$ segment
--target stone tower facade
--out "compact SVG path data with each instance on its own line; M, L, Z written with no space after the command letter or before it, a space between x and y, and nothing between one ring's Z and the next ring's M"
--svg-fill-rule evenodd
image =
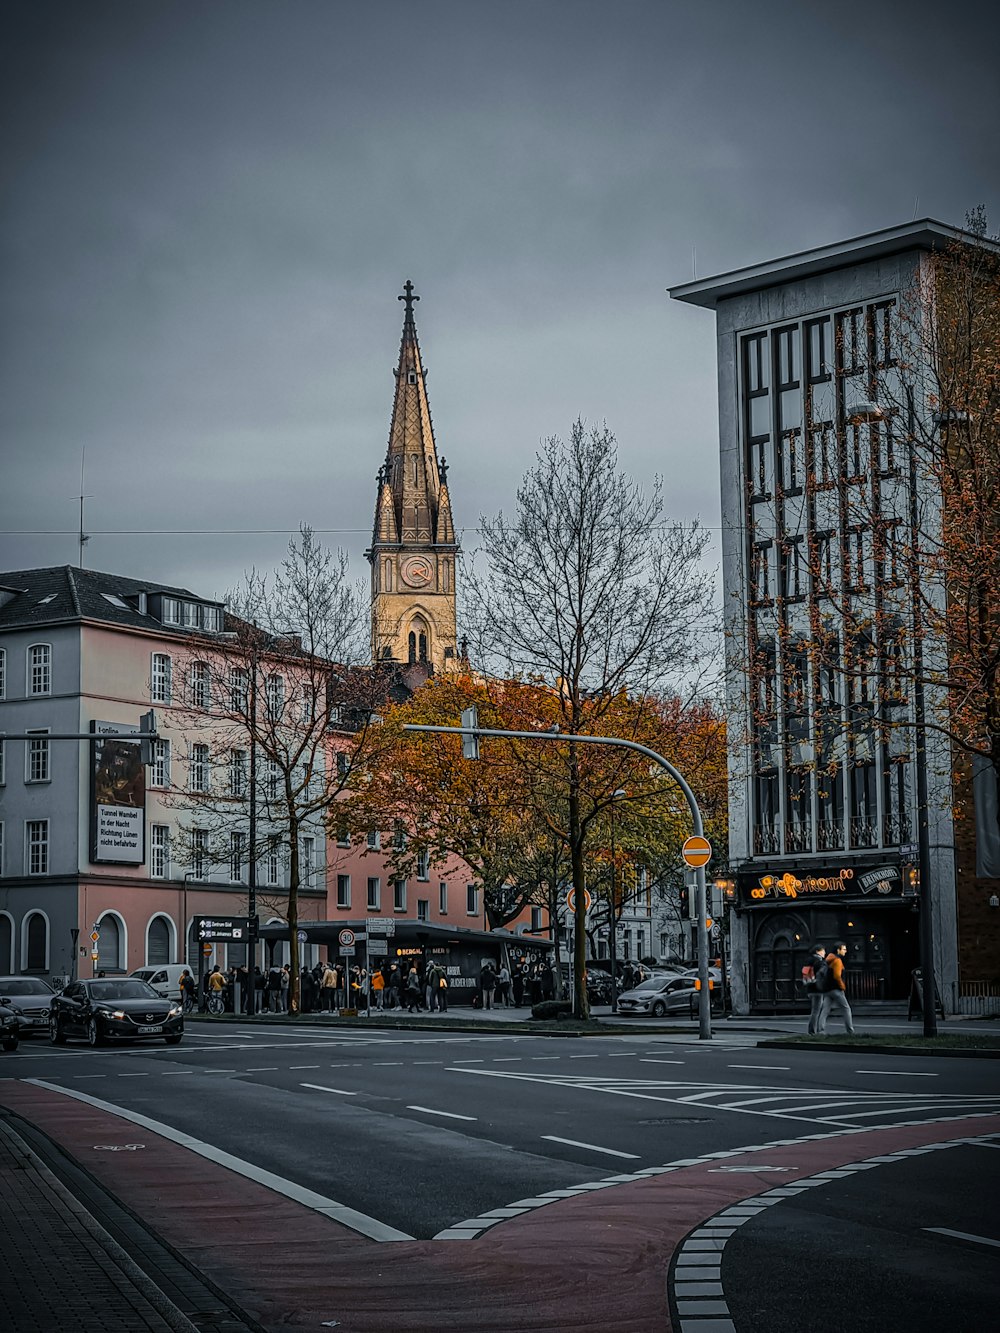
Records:
M420 664L435 672L458 669L459 659L457 635L456 566L459 550L452 517L445 459L438 459L413 311L413 283L406 281L401 299L405 308L387 456L377 476L377 493L372 544L366 555L371 565L372 660Z

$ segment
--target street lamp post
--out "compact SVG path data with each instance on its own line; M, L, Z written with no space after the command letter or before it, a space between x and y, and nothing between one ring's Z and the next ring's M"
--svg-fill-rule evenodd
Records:
M618 916L617 871L615 836L615 818L614 801L626 795L625 789L618 789L611 795L610 817L611 831L610 835L611 849L611 892L609 910L610 925L609 949L611 965L612 991L612 1014L618 1014L618 997L616 980L617 972L617 936Z

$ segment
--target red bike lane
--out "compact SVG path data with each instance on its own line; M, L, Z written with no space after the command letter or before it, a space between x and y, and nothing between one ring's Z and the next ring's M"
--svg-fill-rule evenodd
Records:
M703 1158L643 1177L536 1202L520 1215L482 1221L488 1228L473 1239L374 1241L145 1127L70 1095L20 1081L0 1085L0 1104L39 1128L164 1240L239 1302L244 1309L268 1329L336 1327L347 1333L447 1333L513 1333L669 1333L667 1279L673 1255L686 1235L712 1215L757 1193L865 1158L971 1135L1000 1134L1000 1115L976 1116L811 1137ZM131 1151L101 1150L142 1143Z

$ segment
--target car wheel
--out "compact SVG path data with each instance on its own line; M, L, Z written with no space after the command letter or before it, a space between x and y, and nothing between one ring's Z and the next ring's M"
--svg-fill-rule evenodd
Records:
M653 1017L664 1017L667 1011L665 1003L662 1001L656 1001L653 1005L651 1010Z
M16 1051L19 1043L19 1038L16 1036L2 1040L2 1046L4 1051Z
M104 1042L104 1037L97 1019L93 1016L89 1021L87 1031L87 1036L89 1044L93 1047L103 1046Z
M57 1019L52 1017L49 1024L49 1033L50 1043L54 1045L64 1045L66 1042L66 1037Z
M164 1037L165 1043L168 1045L178 1045L182 1040L182 1034L175 1034Z

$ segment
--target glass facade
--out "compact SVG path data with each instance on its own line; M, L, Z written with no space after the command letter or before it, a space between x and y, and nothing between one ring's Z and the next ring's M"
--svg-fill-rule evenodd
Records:
M901 474L898 421L890 408L876 407L879 389L893 373L892 336L895 301L882 299L746 333L739 338L740 420L745 486L749 711L751 730L751 851L754 856L803 855L900 846L911 838L912 773L907 704L900 687L906 652L907 597L898 545L907 520L907 478Z

